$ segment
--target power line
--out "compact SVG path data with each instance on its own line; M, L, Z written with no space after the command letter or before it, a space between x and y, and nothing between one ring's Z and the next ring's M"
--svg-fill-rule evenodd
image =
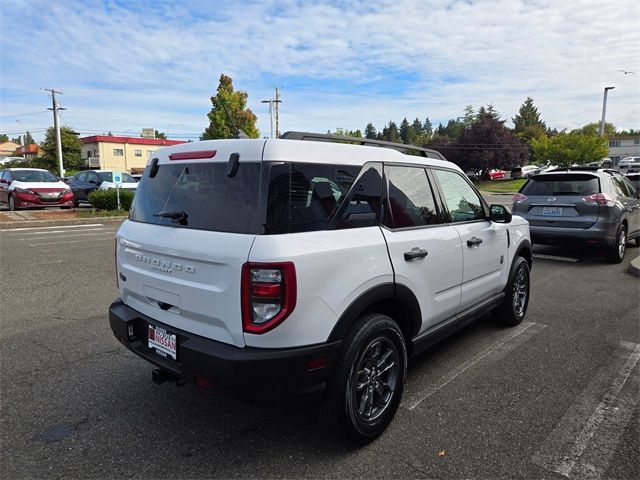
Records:
M43 111L40 111L36 112L19 114L11 115L6 115L0 116L0 118L11 118L27 116L40 114L44 113L48 113L47 109Z

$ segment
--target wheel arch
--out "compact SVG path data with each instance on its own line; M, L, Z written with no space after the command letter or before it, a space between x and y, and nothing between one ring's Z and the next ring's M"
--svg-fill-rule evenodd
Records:
M511 268L512 270L516 260L518 256L524 257L527 262L531 270L532 266L532 245L529 240L525 239L520 244L517 249L511 264Z
M412 291L407 287L400 284L386 283L369 289L352 302L340 317L329 336L328 341L340 340L345 336L355 322L363 315L370 313L380 313L388 316L397 322L404 336L408 348L410 343L410 339L417 335L421 327L422 319L419 303Z

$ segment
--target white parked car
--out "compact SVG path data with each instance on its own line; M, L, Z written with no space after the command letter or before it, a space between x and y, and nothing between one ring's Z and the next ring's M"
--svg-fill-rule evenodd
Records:
M381 435L394 416L402 397L409 359L490 310L500 322L512 326L523 321L529 301L529 274L532 256L528 223L500 205L489 206L457 165L447 162L438 151L368 140L369 146L331 142L363 140L288 131L280 140L213 140L178 145L158 150L148 163L131 208L116 237L116 273L120 297L109 308L110 325L116 338L126 347L155 366L152 377L155 382L186 381L253 400L321 402L322 422L359 443L369 442ZM409 149L422 156L403 154Z
M640 165L640 156L630 156L622 159L618 162L617 166L620 168L628 168L636 165Z
M113 180L114 171L102 170L96 170L95 173L100 177L101 181L99 188L101 190L106 190L116 188L116 184ZM130 174L123 172L121 174L122 182L120 188L124 190L135 191L138 186L138 182Z

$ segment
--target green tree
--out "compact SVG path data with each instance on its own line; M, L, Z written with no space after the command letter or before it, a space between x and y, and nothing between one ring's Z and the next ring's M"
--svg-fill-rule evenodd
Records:
M159 130L154 130L155 134L155 138L157 139L161 139L165 140L167 138L165 133L163 132L157 131Z
M0 142L4 143L9 141L9 137L5 134L0 134Z
M475 122L476 118L476 114L473 106L471 105L467 105L464 109L463 123L465 127L469 127Z
M365 128L364 134L365 138L370 139L376 139L377 137L377 133L376 129L373 125L372 123L368 123Z
M406 117L404 117L400 125L399 132L400 137L403 143L407 144L412 142L415 138L417 132L413 131L411 126L408 121Z
M34 144L36 143L29 131L27 131L24 137L24 145L29 145Z
M573 164L583 164L600 160L608 155L607 141L605 138L597 135L586 135L576 131L568 133L562 132L550 138L544 136L536 139L532 139L531 144L535 161L543 163L549 162L553 165L562 166L569 166Z
M585 135L598 135L600 128L600 121L592 122L572 131L572 133L577 133ZM616 129L614 125L609 122L605 122L605 126L604 133L606 138L612 137L616 135Z
M525 101L521 106L517 115L512 118L514 125L514 134L522 141L529 144L533 138L539 138L546 135L546 125L540 118L540 114L535 106L531 97L527 97Z
M82 144L78 136L70 126L64 126L60 128L63 163L66 170L74 170L83 168L84 164L81 157L81 152ZM41 156L38 163L53 172L57 172L58 168L58 163L56 151L56 142L55 129L51 126L47 131L44 140L40 146Z
M398 143L402 143L399 133L399 130L396 123L391 120L388 125L384 127L379 138L386 141Z
M248 95L245 91L234 91L234 89L231 77L221 74L216 95L211 98L212 108L208 115L209 125L204 131L200 138L201 140L227 138L235 138L237 133L233 123L239 129L243 131L251 138L259 138L259 132L256 125L257 118L250 109L246 107Z

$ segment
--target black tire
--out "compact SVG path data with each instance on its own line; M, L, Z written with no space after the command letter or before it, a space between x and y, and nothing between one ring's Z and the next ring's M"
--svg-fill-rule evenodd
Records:
M9 195L8 200L8 206L10 211L14 211L16 210L15 201L13 195Z
M509 326L515 326L521 323L525 316L527 309L530 296L530 269L527 260L523 257L518 256L515 261L510 272L509 281L505 289L505 297L503 303L494 310L494 316L503 324Z
M383 314L368 314L359 319L343 339L342 348L327 385L327 395L320 407L321 422L335 433L344 436L359 444L367 444L381 435L393 419L401 400L406 377L407 353L404 337L396 322Z
M626 251L626 227L623 223L618 230L614 244L606 249L604 253L605 258L608 262L613 263L620 263L623 261Z

